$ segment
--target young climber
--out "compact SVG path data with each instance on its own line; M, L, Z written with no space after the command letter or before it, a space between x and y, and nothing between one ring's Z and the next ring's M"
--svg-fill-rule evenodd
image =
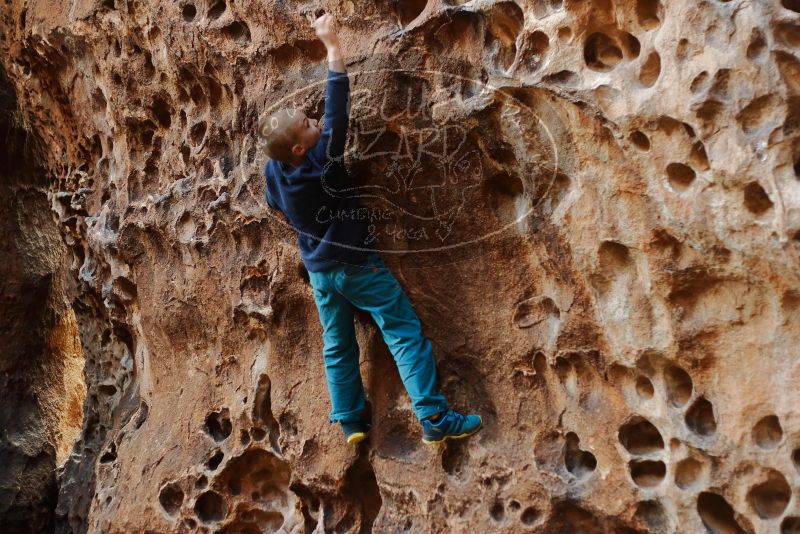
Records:
M357 213L358 199L338 192L348 189L350 180L343 161L350 106L349 83L331 14L325 14L313 21L316 33L327 49L328 68L323 122L310 118L298 109L282 109L259 119L257 127L269 158L265 165L266 199L270 208L282 211L297 232L301 258L308 272L323 331L323 356L332 409L329 415L329 423L340 423L348 444L356 444L368 436L370 424L361 417L365 402L354 323L354 310L359 308L372 314L395 360L416 414L422 425L423 441L430 444L472 435L482 427L481 416L462 414L449 408L446 400L437 389L435 362L430 342L424 337L419 319L400 285L371 243L366 221L353 217L317 217L321 210L331 213Z

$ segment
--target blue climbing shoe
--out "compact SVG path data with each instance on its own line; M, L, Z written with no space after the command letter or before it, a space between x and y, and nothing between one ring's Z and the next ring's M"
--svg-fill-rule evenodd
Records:
M343 431L348 444L354 445L362 441L368 437L370 426L366 421L360 420L359 421L349 422L340 422Z
M482 418L478 415L465 415L448 408L435 422L428 419L422 420L423 430L423 442L427 444L435 444L444 442L447 439L458 439L465 438L475 433L482 428Z

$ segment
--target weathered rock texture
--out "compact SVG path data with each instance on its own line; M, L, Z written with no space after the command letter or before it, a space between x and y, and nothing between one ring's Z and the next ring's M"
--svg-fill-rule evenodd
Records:
M6 0L2 5L3 129L36 140L34 153L7 142L1 146L3 327L0 531L55 530L59 532L522 532L797 532L800 527L800 357L800 180L800 3L796 1L431 1L298 3L220 0L63 2ZM453 406L482 413L487 428L466 442L426 448L392 360L371 317L358 314L356 325L375 430L369 442L356 450L343 444L338 427L329 424L318 313L289 227L264 204L263 159L252 129L259 114L283 98L318 114L324 87L324 53L306 18L321 6L338 18L353 91L348 161L386 260L413 301L437 355L441 385ZM80 380L75 381L75 362L84 359L85 403ZM64 454L82 417L82 429L67 459Z

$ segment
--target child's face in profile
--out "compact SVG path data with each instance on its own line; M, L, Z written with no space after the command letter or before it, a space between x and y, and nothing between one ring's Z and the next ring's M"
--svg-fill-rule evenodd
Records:
M292 125L290 126L292 133L295 145L292 150L297 154L304 153L314 146L319 140L321 136L321 128L318 120L307 117L304 112L300 110L296 110ZM299 148L302 148L302 152L300 152ZM300 147L295 146L300 144Z

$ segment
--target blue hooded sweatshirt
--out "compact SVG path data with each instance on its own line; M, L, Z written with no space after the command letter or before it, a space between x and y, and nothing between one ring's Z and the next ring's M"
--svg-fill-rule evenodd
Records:
M366 209L361 206L353 192L353 185L344 165L343 156L347 134L350 104L349 75L328 69L323 123L320 140L306 154L304 161L298 167L269 158L264 167L266 201L270 208L282 211L297 233L298 245L303 263L308 271L315 272L330 270L348 264L362 264L374 249L375 238L368 230Z

